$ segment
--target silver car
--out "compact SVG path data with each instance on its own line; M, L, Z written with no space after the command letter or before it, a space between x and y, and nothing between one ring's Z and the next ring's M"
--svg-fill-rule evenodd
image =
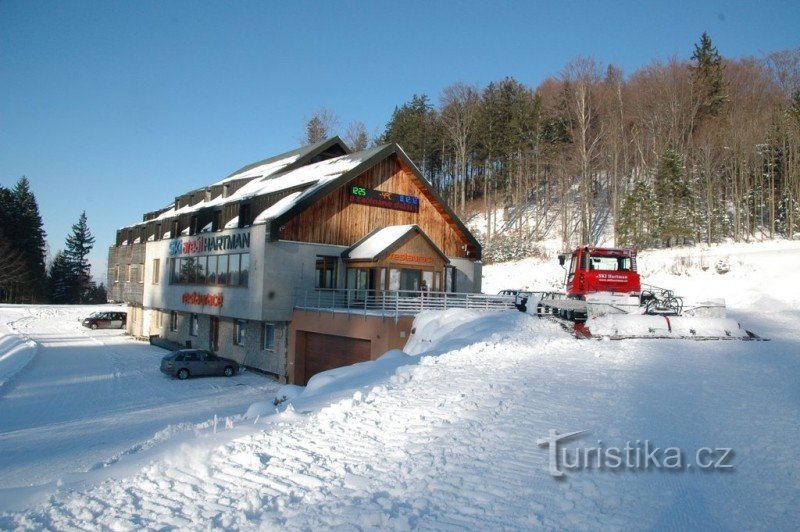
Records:
M207 376L214 375L230 377L237 373L240 368L236 361L218 356L205 350L197 349L182 349L173 352L163 357L160 368L161 372L184 380L191 376Z

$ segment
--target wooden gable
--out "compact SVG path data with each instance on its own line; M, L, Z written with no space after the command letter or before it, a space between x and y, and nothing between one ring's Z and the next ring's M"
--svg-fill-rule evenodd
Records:
M358 241L376 228L398 225L416 224L424 231L437 247L450 257L480 259L480 245L430 187L395 148L353 177L337 182L336 188L317 199L301 212L292 216L278 230L278 239L349 246ZM351 193L353 185L369 190L411 196L418 199L418 213L352 202Z

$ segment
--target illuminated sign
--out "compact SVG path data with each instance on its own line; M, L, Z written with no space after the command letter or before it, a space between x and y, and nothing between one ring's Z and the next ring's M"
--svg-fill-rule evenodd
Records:
M419 199L415 196L397 194L389 192L383 192L355 185L350 187L349 196L349 202L351 203L416 213L419 212Z
M169 243L169 256L184 255L189 255L219 251L225 251L243 249L249 249L250 245L250 232L246 232L231 235L213 236L204 236L200 235L186 239L178 239L174 240Z
M202 294L195 292L191 293L184 293L182 296L182 302L187 305L195 305L215 307L223 307L223 296L219 294Z
M393 253L389 255L390 260L399 262L416 263L422 263L431 264L435 262L434 258L430 257L406 253Z

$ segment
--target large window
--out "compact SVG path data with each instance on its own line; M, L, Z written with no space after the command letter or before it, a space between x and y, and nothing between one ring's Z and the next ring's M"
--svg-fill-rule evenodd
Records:
M315 288L336 288L337 267L338 259L337 257L327 256L316 256Z
M175 332L178 330L178 319L177 312L175 311L171 311L170 314L170 331Z
M182 258L169 258L170 284L187 284L247 287L249 283L250 253L241 254L216 255Z
M234 320L234 330L233 341L234 345L241 346L245 346L245 342L246 322L243 320Z
M196 314L191 314L190 319L190 335L192 336L196 336L198 335L199 323L199 316Z
M262 341L262 345L264 350L271 351L275 351L275 325L272 323L263 323Z

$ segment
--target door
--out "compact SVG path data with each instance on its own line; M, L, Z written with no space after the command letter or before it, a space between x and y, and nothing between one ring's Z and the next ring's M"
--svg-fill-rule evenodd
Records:
M113 313L109 316L111 316L110 327L115 328L122 328L123 326L123 322L122 317L120 313Z
M364 361L371 360L371 344L370 340L359 339L316 333L307 332L305 333L304 372L303 384L307 383L312 376L323 371Z
M211 316L210 320L209 337L209 349L214 352L218 351L219 347L218 343L219 341L219 318Z

